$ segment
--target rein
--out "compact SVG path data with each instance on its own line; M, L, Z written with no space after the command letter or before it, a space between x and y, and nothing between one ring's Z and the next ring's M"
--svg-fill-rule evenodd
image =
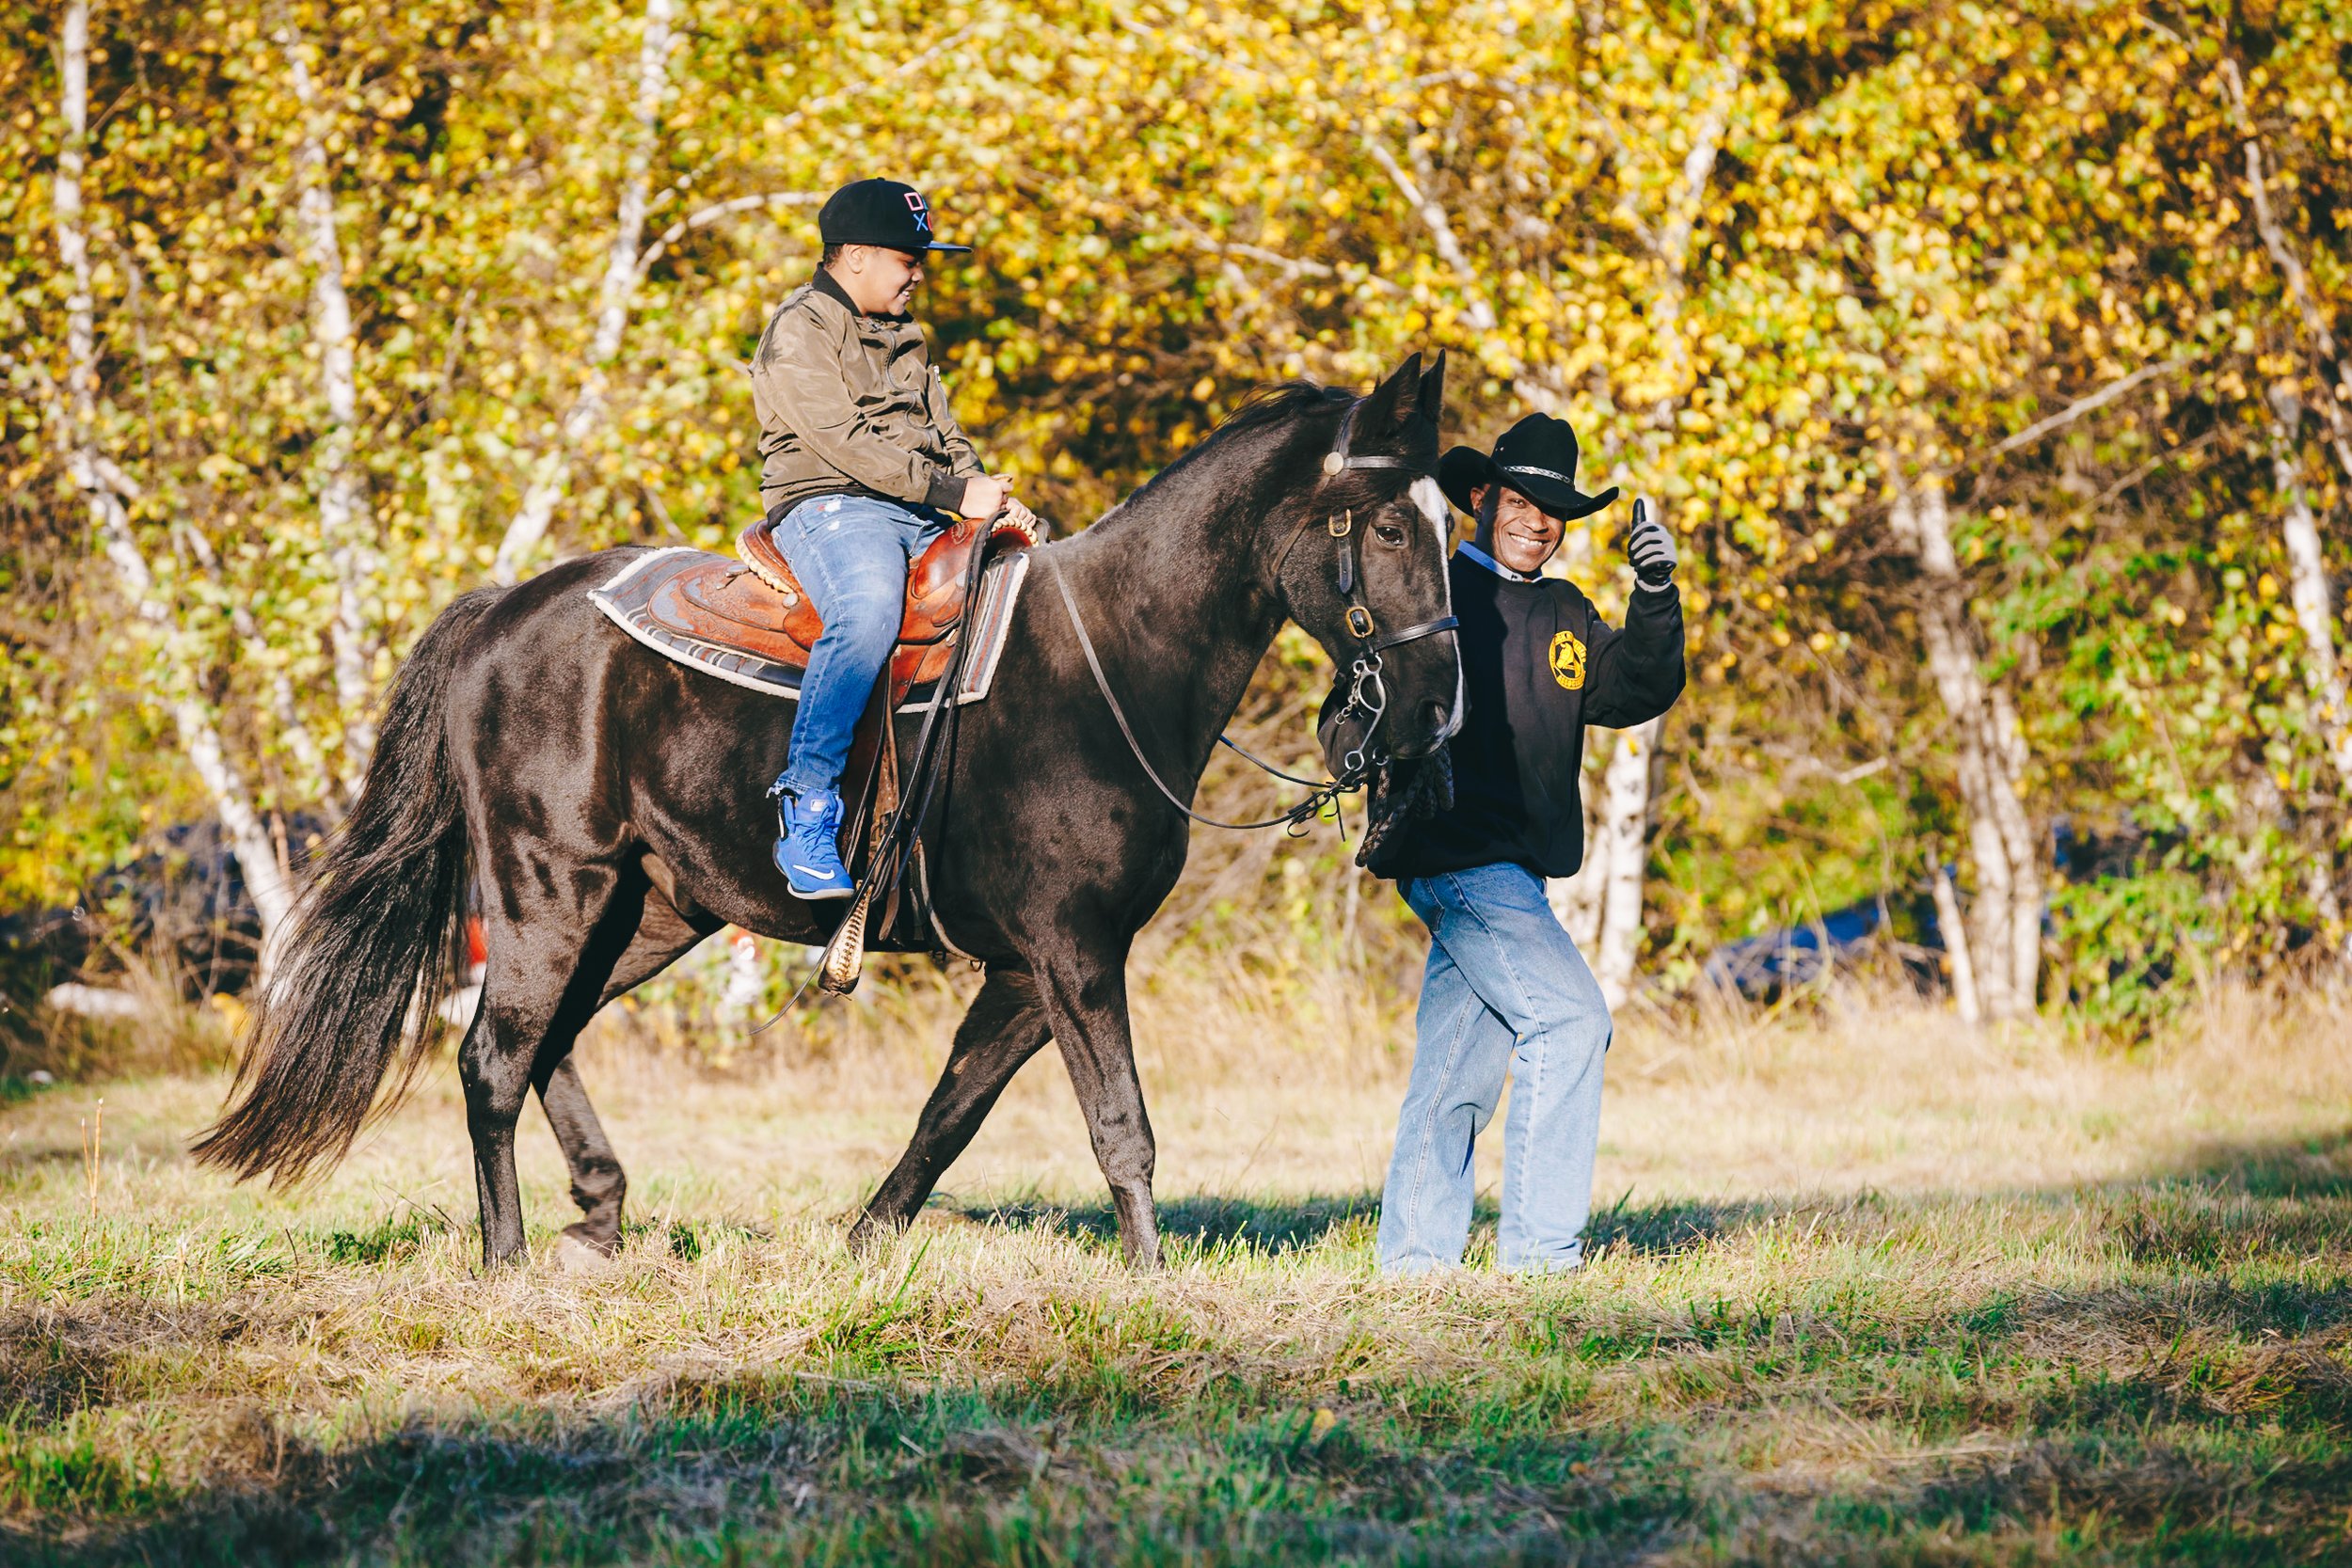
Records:
M1154 787L1175 808L1194 821L1206 826L1233 831L1248 831L1280 825L1294 833L1301 832L1339 795L1361 787L1361 779L1330 781L1317 787L1301 804L1278 816L1254 822L1233 823L1212 818L1194 810L1171 790L1150 763L1122 708L1113 693L1074 598L1059 567L1050 555L1041 557L1053 570L1053 577L1092 676L1134 757Z
M1248 832L1279 825L1296 836L1343 795L1361 790L1368 776L1384 756L1370 748L1388 704L1381 656L1384 650L1458 627L1458 617L1447 614L1383 635L1363 595L1359 562L1360 538L1353 525L1352 507L1325 516L1326 529L1340 545L1335 585L1347 605L1344 624L1361 645L1351 661L1349 696L1338 718L1369 714L1363 743L1346 753L1337 777L1318 783L1284 772L1244 750L1220 731L1218 742L1272 776L1310 789L1309 797L1282 815L1257 822L1231 823L1202 816L1174 793L1152 768L1110 685L1066 578L1050 554L1040 552L1049 567L1094 681L1138 765L1162 797L1192 821L1222 830ZM1335 478L1352 468L1409 468L1405 458L1352 454L1349 450L1359 400L1346 410L1335 446L1321 461L1323 474ZM1315 517L1311 514L1295 526L1277 556L1273 574L1278 586L1291 551Z

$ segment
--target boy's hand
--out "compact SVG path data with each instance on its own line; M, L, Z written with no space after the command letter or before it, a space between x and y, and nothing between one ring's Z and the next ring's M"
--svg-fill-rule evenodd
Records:
M972 477L967 483L961 509L963 516L975 522L985 522L994 517L1003 508L1009 498L1009 486L1004 479L982 474Z

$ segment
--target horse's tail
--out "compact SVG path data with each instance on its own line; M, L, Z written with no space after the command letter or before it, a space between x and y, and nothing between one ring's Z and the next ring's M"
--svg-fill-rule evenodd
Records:
M266 1173L280 1186L344 1155L367 1119L388 1076L395 1082L383 1108L397 1103L437 1035L437 1014L458 971L468 884L468 852L461 795L446 735L446 692L467 634L504 591L488 588L456 599L416 643L393 689L358 801L328 845L291 917L251 1020L229 1109L192 1146L195 1158L246 1180Z

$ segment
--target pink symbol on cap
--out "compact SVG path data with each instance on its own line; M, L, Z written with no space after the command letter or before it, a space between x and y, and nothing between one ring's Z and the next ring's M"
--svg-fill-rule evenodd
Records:
M929 232L928 210L923 198L919 193L911 190L904 193L904 198L918 227L924 230Z

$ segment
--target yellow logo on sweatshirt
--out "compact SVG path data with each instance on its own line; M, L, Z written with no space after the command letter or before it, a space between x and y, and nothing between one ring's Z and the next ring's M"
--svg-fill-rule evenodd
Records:
M1587 651L1584 643L1571 632L1564 630L1556 634L1550 644L1549 661L1550 670L1559 685L1565 689L1576 690L1582 689L1586 676Z

